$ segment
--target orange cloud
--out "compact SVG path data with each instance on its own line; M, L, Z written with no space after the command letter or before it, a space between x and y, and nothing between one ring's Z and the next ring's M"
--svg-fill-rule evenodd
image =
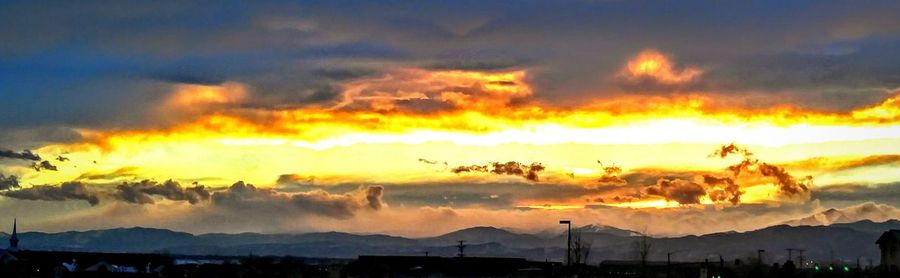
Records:
M660 52L652 49L648 49L641 52L628 62L620 73L621 76L630 81L637 81L648 78L660 83L670 85L687 83L693 81L700 76L703 72L697 68L691 67L686 67L682 69L677 69L671 59Z
M775 179L781 193L788 196L808 194L813 185L811 176L807 176L798 178L793 176L783 168L769 163L763 162L753 156L753 153L746 149L733 144L722 147L712 155L722 158L726 158L731 154L739 154L743 155L743 160L733 165L727 167L727 170L732 172L735 179L742 173L756 173L764 177L770 177Z
M94 139L87 143L104 147L133 141L162 140L217 139L231 145L287 144L318 149L366 143L419 143L433 141L446 141L464 144L498 144L520 142L536 144L641 142L666 139L661 137L641 136L642 130L677 129L670 141L720 143L746 138L763 138L763 142L741 141L745 144L795 144L799 143L892 138L900 134L893 123L898 120L895 114L870 112L896 109L896 98L887 99L884 103L846 113L827 113L792 107L764 109L723 108L713 98L693 95L669 97L627 96L566 108L547 106L534 102L513 105L514 100L530 95L530 89L523 79L524 73L484 74L457 72L428 75L427 80L440 76L463 80L460 84L479 89L451 97L439 88L457 88L443 81L420 100L446 105L450 108L431 111L417 111L411 102L394 98L373 98L379 90L359 89L344 94L349 101L341 108L321 108L311 107L274 110L236 109L200 110L200 117L182 121L167 129L121 131L79 130L82 136ZM246 92L239 84L224 87L190 86L174 95L180 104L194 103L200 106L238 100ZM388 110L372 110L373 106ZM765 137L759 137L758 133L767 133Z
M900 95L897 95L886 100L880 104L870 107L851 112L852 117L856 119L864 119L875 120L883 122L894 122L900 120Z
M167 102L168 106L172 108L191 109L211 105L217 105L237 103L243 100L247 97L247 89L244 85L233 82L229 82L221 85L206 85L184 84L177 85L174 91Z
M818 157L812 158L805 160L792 162L782 165L787 168L804 170L825 171L829 172L850 170L869 167L890 166L896 166L900 165L900 155L896 154L891 154L887 155L874 155L862 157L846 158Z
M455 71L431 71L419 69L397 69L384 76L355 80L343 85L341 101L330 109L356 110L361 109L381 111L428 111L452 109L476 109L503 108L518 99L523 99L532 96L532 90L525 80L526 75L524 70L501 72Z
M601 184L624 184L626 181L619 176L622 174L622 168L614 165L610 166L604 166L602 162L598 160L597 162L603 170L603 175L599 178L598 182Z
M731 142L772 147L818 143L873 140L896 140L900 135L893 114L859 112L892 109L897 105L894 97L879 105L844 113L824 112L789 106L759 109L722 105L722 99L696 94L668 96L631 95L594 101L567 107L552 106L533 98L527 72L438 71L415 69L377 78L351 81L342 86L340 102L336 106L268 107L244 105L252 92L244 86L234 83L211 86L183 85L174 92L168 106L161 107L162 116L173 115L170 127L155 129L110 130L78 130L86 141L74 144L50 146L37 150L43 155L71 152L74 161L100 161L98 168L62 169L58 172L23 177L23 182L39 184L57 183L74 179L86 171L116 169L132 165L141 165L141 175L151 179L155 173L179 173L175 178L193 178L200 173L210 177L243 178L257 182L269 180L271 176L298 171L287 167L301 162L290 156L302 154L308 161L335 162L342 156L326 155L342 149L356 153L371 152L370 156L381 158L375 151L406 153L407 148L419 148L411 153L428 157L440 157L455 165L471 165L487 161L542 160L565 169L592 167L587 165L563 164L525 155L533 152L529 148L559 146L558 153L541 156L558 156L562 153L584 154L592 146L627 144L719 144ZM339 163L318 163L315 172L303 173L325 178L371 180L368 172L387 173L377 178L383 182L421 180L420 165L376 162L375 168L349 170ZM494 152L468 151L469 146L483 147L492 146L520 156L507 158ZM249 161L264 161L277 166L270 170L242 166ZM610 172L606 180L598 176L589 180L567 179L596 185L598 180L614 183L616 174ZM171 161L191 161L198 167L189 172ZM457 177L445 171L443 176L429 172L431 179L452 179ZM747 199L764 198L762 191L747 190ZM719 193L720 200L732 198ZM228 160L221 157L225 154L233 154Z

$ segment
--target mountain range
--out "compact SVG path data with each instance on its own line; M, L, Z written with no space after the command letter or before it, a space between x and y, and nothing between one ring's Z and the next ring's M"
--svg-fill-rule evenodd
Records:
M880 222L900 218L900 210L892 206L888 205L871 202L867 202L858 205L839 209L833 208L823 210L806 217L785 222L785 224L794 226L807 225L813 226L818 225L830 225L836 223L847 223L865 220L871 220L876 222Z
M566 234L562 232L520 233L493 227L472 227L433 237L421 238L409 238L386 235L365 235L337 232L294 234L266 234L252 233L230 234L193 234L162 229L136 227L55 233L33 232L19 233L19 249L68 251L165 253L179 255L263 255L331 258L354 258L360 255L417 255L456 256L458 241L465 240L467 256L521 257L533 260L562 260L565 253ZM865 263L879 261L880 252L874 242L885 230L900 229L900 220L890 220L882 222L862 221L813 226L778 225L752 231L716 233L696 236L649 238L651 245L650 260L664 260L670 252L674 261L700 261L707 259L712 261L741 259L746 260L755 258L757 249L765 249L764 259L775 262L787 260L786 248L805 249L804 259L822 261L838 260L855 261L858 257ZM634 243L641 239L640 233L601 225L589 225L573 229L587 242L592 244L591 261L638 259ZM0 242L5 242L10 235L0 232Z

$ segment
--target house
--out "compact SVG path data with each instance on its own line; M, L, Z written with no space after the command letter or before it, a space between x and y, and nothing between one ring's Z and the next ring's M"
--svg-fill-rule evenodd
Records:
M900 230L889 230L881 235L875 243L878 244L881 251L881 264L884 269L891 270L900 268Z

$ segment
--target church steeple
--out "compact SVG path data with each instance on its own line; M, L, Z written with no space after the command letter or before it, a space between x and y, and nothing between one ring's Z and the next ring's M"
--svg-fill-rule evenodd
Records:
M18 244L19 240L17 236L17 219L14 218L14 225L12 233L9 239L9 246L8 251L17 251L18 249Z

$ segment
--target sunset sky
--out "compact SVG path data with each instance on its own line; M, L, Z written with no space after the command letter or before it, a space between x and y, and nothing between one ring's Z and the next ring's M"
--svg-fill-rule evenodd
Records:
M558 228L558 219L572 219L576 225L608 225L664 236L752 230L808 216L833 207L874 220L900 217L900 30L899 3L891 1L840 2L588 1L512 1L392 2L346 1L271 3L129 2L95 3L13 1L0 4L0 227L18 217L20 230L57 231L142 226L193 232L254 232L295 233L330 230L426 237L472 226L492 226L532 232Z

